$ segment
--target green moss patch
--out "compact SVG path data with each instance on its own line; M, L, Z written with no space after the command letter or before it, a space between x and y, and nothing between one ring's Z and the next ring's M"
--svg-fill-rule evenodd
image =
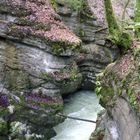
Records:
M51 42L49 43L52 48L53 53L57 55L61 55L59 54L64 53L67 51L65 50L71 50L73 52L80 52L81 46L81 44L76 44L72 43L74 44L70 44L67 42Z
M30 88L30 82L28 76L29 75L24 72L19 70L15 70L9 69L11 70L6 71L6 76L5 78L7 90L8 89L11 91L20 91L25 90Z
M112 65L108 66L105 71L101 74L97 76L96 89L96 93L100 99L100 104L107 109L110 107L113 107L115 104L116 99L119 97L125 97L126 99L130 104L133 110L137 113L139 113L140 112L139 109L140 102L137 96L138 96L137 87L139 87L139 81L140 83L139 76L139 61L138 61L135 59L133 59L133 55L132 57L124 57L118 60L117 61L117 62ZM125 61L129 59L130 63L129 63ZM126 62L127 64L127 65L125 64ZM127 66L128 64L128 68Z
M56 2L57 3L58 3L62 5L65 5L73 10L78 11L82 10L82 8L83 10L86 2L85 0L51 0L51 4L52 2L54 6Z
M65 68L60 69L60 71L52 73L43 73L41 74L42 78L46 79L46 80L55 82L55 83L57 82L62 84L65 85L70 82L72 82L76 81L79 76L78 75L79 72L77 68L73 63L72 65L64 67Z

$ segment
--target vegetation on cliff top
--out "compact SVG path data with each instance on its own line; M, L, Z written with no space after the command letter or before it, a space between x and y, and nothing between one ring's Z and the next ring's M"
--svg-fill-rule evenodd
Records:
M119 45L117 46L121 48L120 49L124 51L125 50L131 49L130 48L132 44L132 38L129 33L124 32L123 30L121 31L119 26L116 20L113 10L111 0L105 0L104 3L105 5L106 17L108 25L108 26L110 37L109 37L114 44Z
M120 98L118 97L126 98L126 95L128 99L127 99L131 106L140 118L140 113L139 108L140 104L138 88L139 84L139 55L140 51L139 46L139 39L134 39L132 44L132 36L131 36L127 33L120 31L120 29L118 26L117 22L113 13L112 5L110 0L105 0L106 14L108 24L109 32L115 44L116 44L127 49L132 49L128 51L127 51L125 55L124 55L120 58L114 63L110 64L105 70L103 73L97 76L96 88L96 92L100 99L100 101L101 105L105 107L107 109L111 107L114 107L116 99ZM136 5L135 18L135 23L133 23L138 25L137 28L134 28L135 37L138 38L140 37L139 31L140 27L138 24L140 21L140 1L138 0L137 1Z
M23 0L12 0L9 6L9 2L5 1L1 1L0 3L1 7L6 7L0 9L0 13L2 13L6 12L13 15L14 16L19 17L18 20L18 22L16 21L10 23L9 26L9 31L8 33L15 37L21 37L21 38L29 36L34 36L42 39L43 40L47 40L53 42L64 42L67 44L76 45L80 45L81 41L81 40L68 29L61 20L60 16L55 12L50 3L49 0L33 1L27 0L24 2L21 1ZM25 13L26 11L26 14L24 15L18 13Z

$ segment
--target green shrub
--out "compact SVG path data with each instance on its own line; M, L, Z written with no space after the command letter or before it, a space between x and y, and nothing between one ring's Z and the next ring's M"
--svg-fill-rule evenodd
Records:
M132 44L132 39L129 33L123 32L123 33L115 31L117 32L115 33L109 37L110 40L120 48L120 50L125 51L129 49L130 49L130 48Z
M59 3L63 5L65 5L72 9L76 11L79 11L83 9L85 5L85 2L87 1L83 0L50 0L52 5L54 6L52 7L56 7L57 3Z
M84 9L85 4L85 0L65 0L65 3L70 6L70 8L74 9L73 10L79 11L83 9Z

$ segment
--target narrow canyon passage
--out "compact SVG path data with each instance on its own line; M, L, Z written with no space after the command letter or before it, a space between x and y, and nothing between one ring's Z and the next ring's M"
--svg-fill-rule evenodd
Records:
M102 108L99 104L98 98L97 98L95 93L91 91L80 91L71 95L65 99L66 103L65 102L64 113L67 114L69 116L81 118L86 119L93 120L95 121L97 117L97 114ZM86 122L74 120L68 119L67 118L64 122L55 127L55 130L57 134L58 135L51 139L52 140L88 140L91 134L95 128L95 124L93 123Z

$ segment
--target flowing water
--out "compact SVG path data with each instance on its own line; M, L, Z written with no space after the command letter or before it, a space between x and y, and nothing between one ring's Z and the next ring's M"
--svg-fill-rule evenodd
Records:
M99 102L97 98L95 93L90 91L80 91L70 96L66 99L67 102L65 103L64 112L66 114L69 116L75 117L92 120L96 121L97 115L97 114L102 108L99 104ZM54 138L50 139L53 140L89 140L89 138L91 134L94 130L95 128L95 124L93 123L86 122L74 120L68 119L67 118L64 122L55 127L55 130L57 134Z

